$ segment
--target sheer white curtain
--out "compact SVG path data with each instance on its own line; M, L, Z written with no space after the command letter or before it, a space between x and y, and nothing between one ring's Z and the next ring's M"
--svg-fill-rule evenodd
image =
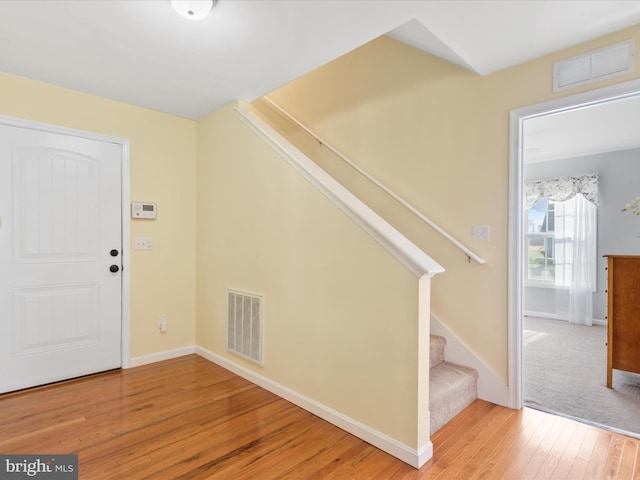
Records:
M525 208L529 208L541 197L546 197L555 202L554 223L556 310L560 316L565 317L572 323L592 326L593 312L593 301L592 294L596 288L597 236L597 208L599 204L598 175L572 176L525 182Z
M556 252L556 289L557 309L562 316L566 316L571 323L591 326L593 317L593 300L592 296L596 286L596 249L597 237L596 224L597 210L595 205L585 199L583 195L577 195L572 198L556 205L556 228L555 232Z

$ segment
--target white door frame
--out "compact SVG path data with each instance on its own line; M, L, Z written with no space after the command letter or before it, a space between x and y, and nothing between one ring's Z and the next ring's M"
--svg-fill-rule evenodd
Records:
M129 220L130 188L130 147L129 140L121 138L108 136L95 133L5 116L0 115L0 125L3 125L77 137L116 144L121 146L121 197L122 267L121 273L122 287L121 298L122 302L121 319L121 368L130 368L130 245L130 225Z
M509 407L519 409L523 407L523 274L523 217L522 213L523 173L523 122L528 119L625 98L640 95L640 80L627 82L510 111L510 164L509 187L509 226L508 313L509 363L508 367L509 383Z

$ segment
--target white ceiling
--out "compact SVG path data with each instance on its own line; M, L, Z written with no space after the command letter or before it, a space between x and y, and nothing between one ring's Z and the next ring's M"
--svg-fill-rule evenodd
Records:
M0 5L0 71L49 83L193 119L197 119L236 99L253 100L381 35L386 34L483 75L491 73L626 27L640 23L640 1L553 0L507 1L466 0L462 1L374 0L220 0L207 19L197 22L183 19L172 10L169 0L1 0Z
M524 164L561 159L636 148L640 148L640 94L626 98L610 101L553 114L524 120L523 128Z

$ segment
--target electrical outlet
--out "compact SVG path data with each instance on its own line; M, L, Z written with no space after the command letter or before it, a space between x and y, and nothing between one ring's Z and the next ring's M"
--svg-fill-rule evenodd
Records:
M159 316L158 325L159 330L163 333L166 333L167 329L167 319L165 314L163 314Z

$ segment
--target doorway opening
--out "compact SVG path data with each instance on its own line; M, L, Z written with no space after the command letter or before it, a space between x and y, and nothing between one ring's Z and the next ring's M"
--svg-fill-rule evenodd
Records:
M511 115L510 242L509 320L510 324L510 391L513 408L530 406L615 430L640 434L640 375L617 372L618 384L611 390L606 388L606 310L607 312L605 254L640 255L640 219L622 211L625 204L640 194L632 180L640 177L640 135L634 127L640 119L640 80L513 111ZM581 315L589 321L568 322L572 275L571 248L567 254L567 243L576 238L574 232L559 234L566 206L551 193L542 194L534 203L526 197L532 182L546 183L561 179L575 179L594 174L602 203L596 200L597 222L594 235L595 249L589 260L593 265L593 283L583 288L581 305L590 307ZM571 197L590 197L575 187Z

